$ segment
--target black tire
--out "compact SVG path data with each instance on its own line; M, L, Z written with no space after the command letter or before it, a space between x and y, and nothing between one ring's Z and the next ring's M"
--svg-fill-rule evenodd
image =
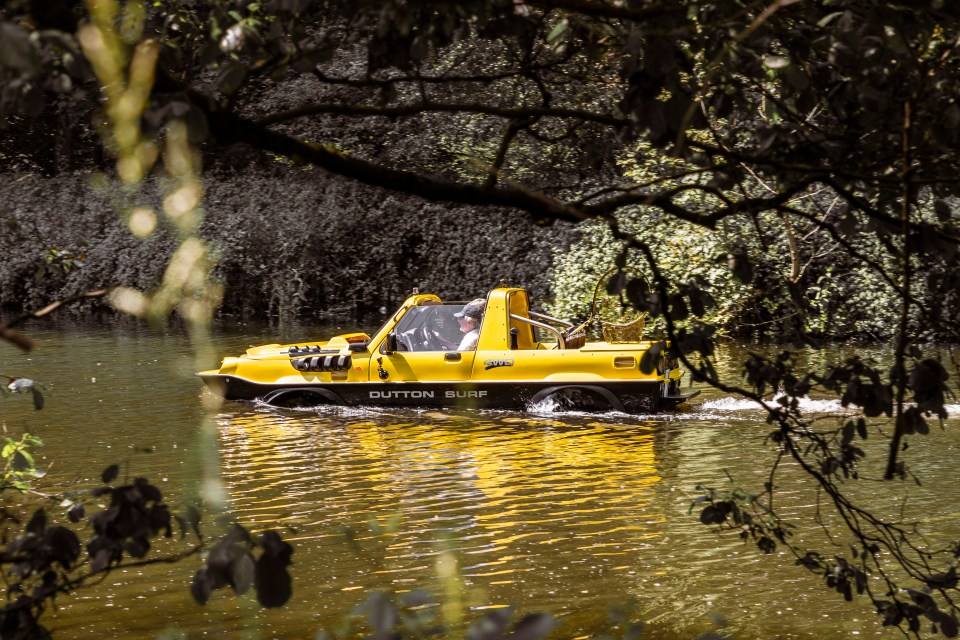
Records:
M537 404L543 401L552 401L555 407L561 410L592 411L624 411L624 406L617 396L606 388L592 385L553 387L541 390L531 399L530 404Z
M295 389L282 389L271 392L263 397L262 401L273 406L289 408L299 408L332 405L340 406L345 404L337 394L325 389Z

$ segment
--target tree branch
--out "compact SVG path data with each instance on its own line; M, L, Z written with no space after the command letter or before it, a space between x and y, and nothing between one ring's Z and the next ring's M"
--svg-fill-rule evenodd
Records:
M13 330L13 328L31 319L41 318L51 313L63 305L80 300L103 297L109 293L110 288L83 293L51 303L39 310L22 314L4 325L0 325L0 338L10 342L24 351L31 351L34 347L33 341L21 334Z
M306 163L373 186L383 187L433 200L465 204L503 206L525 210L541 222L559 220L577 222L590 218L588 214L562 201L542 193L528 189L514 183L494 189L489 189L477 184L457 183L380 165L344 154L329 145L304 142L295 138L269 130L265 127L226 112L207 113L211 132L222 144L242 143L289 158L295 162Z
M629 124L627 119L617 116L570 108L542 107L501 107L476 103L454 104L426 101L404 105L383 106L348 104L314 104L271 115L257 120L256 124L266 126L310 116L324 114L363 117L382 117L391 118L417 115L430 112L469 113L490 115L512 120L551 117L594 122L610 126L618 129Z

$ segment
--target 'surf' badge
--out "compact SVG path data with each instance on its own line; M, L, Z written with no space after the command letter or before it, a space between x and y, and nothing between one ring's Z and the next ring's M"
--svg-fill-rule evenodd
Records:
M503 367L507 366L510 367L514 366L514 359L489 359L484 361L485 366L485 370L489 370L494 368Z

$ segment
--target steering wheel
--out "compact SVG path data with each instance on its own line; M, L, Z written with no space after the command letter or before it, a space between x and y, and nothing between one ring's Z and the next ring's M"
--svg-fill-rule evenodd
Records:
M418 339L423 345L425 351L439 351L444 350L443 345L437 334L426 325L423 325L418 331Z

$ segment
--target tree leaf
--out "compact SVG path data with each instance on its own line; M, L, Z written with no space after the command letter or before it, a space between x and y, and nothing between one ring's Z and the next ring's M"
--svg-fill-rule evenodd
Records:
M606 291L608 295L619 295L624 289L626 285L627 279L626 273L622 270L618 270L607 280Z
M662 341L652 344L648 350L646 350L641 358L639 365L640 370L645 374L649 374L653 372L657 369L660 359L660 355L666 347L666 343Z
M547 43L553 44L563 36L568 27L568 23L566 19L559 22L555 25L546 38Z
M84 505L80 504L75 504L71 506L67 513L68 518L71 522L76 523L80 522L85 516L85 509Z
M934 210L937 217L940 222L949 222L953 214L950 207L943 199L938 199L934 201Z
M373 592L368 597L364 604L367 614L368 621L371 627L380 635L392 629L397 622L398 618L397 612L395 607L387 595L381 592Z
M217 81L217 85L220 92L227 96L232 96L243 84L246 80L248 75L248 71L246 66L239 63L231 62L224 67L219 76Z
M249 553L242 553L237 556L228 569L228 579L231 586L236 594L241 595L245 593L253 583L256 569L254 561Z
M867 435L866 421L862 418L858 418L856 425L857 431L862 440L867 440Z
M676 321L681 321L686 320L689 316L689 311L684 298L681 294L675 294L670 296L669 300L670 314L672 319Z
M726 520L729 510L726 506L720 506L726 503L717 503L715 504L710 504L701 511L699 518L702 524L721 524Z
M643 309L646 304L648 295L650 290L647 281L643 278L631 278L627 283L626 288L626 293L628 301L637 309Z
M945 636L949 638L954 638L958 636L958 619L952 614L948 615L944 614L939 618L940 626L940 630L943 634Z
M736 279L745 284L750 284L754 278L754 271L752 262L748 256L740 252L728 254L728 266Z
M510 640L540 640L552 632L558 623L547 613L534 613L526 616L516 624L510 636Z
M467 630L465 640L499 640L503 637L514 611L513 607L508 607L487 611L483 616L472 624Z
M767 536L761 536L757 541L757 545L760 550L765 554L769 554L773 553L776 549L776 542L772 539Z
M213 587L209 575L209 570L206 565L196 571L191 587L191 594L197 603L203 605L207 603L212 595Z
M118 477L119 471L119 465L115 464L109 466L102 472L101 479L104 484L109 484Z
M26 527L27 532L38 536L42 535L47 525L47 517L44 509L40 508L35 511L32 516Z
M769 55L763 57L763 65L768 68L774 70L781 70L787 68L791 63L789 59L781 56L775 56Z
M287 564L283 562L278 558L267 554L262 554L256 563L255 577L254 582L258 601L263 607L272 608L283 606L292 595L292 581L286 569Z
M31 40L29 35L24 29L10 22L0 22L0 40L3 44L0 48L0 68L15 72L19 77L30 78L37 77L41 71L41 64L39 52Z

